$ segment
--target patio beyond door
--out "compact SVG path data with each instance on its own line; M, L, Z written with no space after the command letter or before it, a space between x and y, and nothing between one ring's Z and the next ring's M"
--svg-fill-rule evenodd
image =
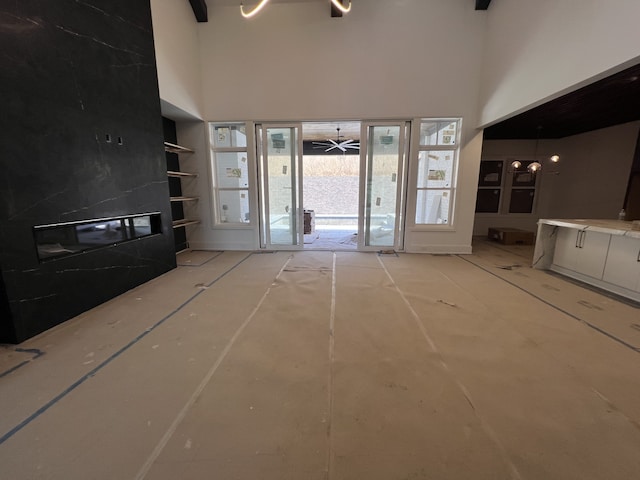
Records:
M403 248L405 178L408 141L410 130L408 121L392 122L362 122L360 129L360 152L358 221L357 242L358 250L399 250ZM302 124L273 124L256 124L256 143L258 152L260 184L260 243L262 248L273 249L301 249L304 245L304 223L302 199L303 181L302 169L303 153Z

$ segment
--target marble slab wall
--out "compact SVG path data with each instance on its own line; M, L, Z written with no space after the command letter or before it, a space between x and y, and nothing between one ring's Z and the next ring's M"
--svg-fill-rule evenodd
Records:
M149 0L23 0L0 3L0 103L4 106L0 121L0 264L2 276L0 299L0 342L20 342L161 274L175 267L175 259L161 117ZM41 263L36 252L33 226L135 214L161 211L162 233L153 236Z

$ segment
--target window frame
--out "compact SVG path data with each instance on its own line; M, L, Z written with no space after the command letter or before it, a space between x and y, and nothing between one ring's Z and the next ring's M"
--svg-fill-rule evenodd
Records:
M414 152L411 156L413 166L411 170L410 187L411 198L407 200L412 205L408 217L412 230L421 231L453 230L455 226L455 212L460 155L463 119L459 117L447 117L427 118L414 119L415 128L411 131L417 133L412 141ZM445 152L452 152L453 157L452 162L450 183L448 187L436 186L430 187L427 180L427 185L419 188L420 159L421 153L430 151ZM447 190L449 198L447 217L447 223L418 223L416 217L418 210L419 192L438 191ZM456 130L454 144L446 144L426 145L422 143L421 126L426 123L456 123Z
M499 161L503 163L501 184L498 186L488 186L480 185L480 178L478 178L477 190L488 189L500 189L500 194L499 207L497 212L480 212L474 211L475 216L487 217L498 216L525 217L537 215L538 203L538 199L540 191L540 177L541 173L537 172L534 176L533 183L520 185L514 182L516 175L528 174L526 169L527 165L535 161L526 157L518 158L493 156L490 158L481 159L481 163L486 162ZM512 192L515 190L530 190L534 192L532 203L532 207L530 212L511 212ZM520 161L522 165L518 172L514 172L510 164L516 160ZM475 209L477 209L477 200Z
M253 147L252 126L247 122L239 121L235 122L207 122L210 157L209 161L212 198L212 224L214 228L222 228L245 229L255 228L258 222L255 204L255 156L252 151ZM219 153L244 153L247 163L247 187L219 187L218 172L218 157ZM248 222L235 222L223 221L223 203L220 196L220 192L246 192L249 217ZM244 127L246 141L244 146L219 147L213 137L216 128L225 127L240 127Z

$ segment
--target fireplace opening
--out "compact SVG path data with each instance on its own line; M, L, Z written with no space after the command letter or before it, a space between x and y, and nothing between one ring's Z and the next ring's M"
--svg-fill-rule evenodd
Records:
M149 213L99 219L91 219L75 222L33 226L39 261L42 262L114 245L162 233L160 212Z

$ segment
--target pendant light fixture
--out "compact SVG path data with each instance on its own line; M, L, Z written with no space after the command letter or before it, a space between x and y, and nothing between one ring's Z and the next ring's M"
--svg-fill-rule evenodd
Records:
M330 0L333 5L340 11L343 13L348 13L351 11L351 7L352 7L351 1L349 1L348 7L346 7L339 1L341 0Z
M257 13L265 7L269 0L261 0L259 4L257 5L251 10L249 12L245 12L243 3L241 3L240 8L241 13L244 18L250 18L257 14Z
M265 7L269 0L261 0L258 4L251 9L247 11L245 11L243 2L240 6L241 15L245 18L250 18L254 16L258 13ZM342 13L350 13L352 5L350 0L348 6L344 6L341 0L330 0L331 4Z
M534 149L533 162L530 162L527 166L527 171L532 174L536 174L536 173L541 171L543 167L542 163L538 161L538 149L541 131L542 131L542 126L538 126L537 131L536 140ZM522 166L522 163L518 160L513 160L510 165L513 172L517 172ZM553 163L558 163L560 159L560 156L556 154L553 155L548 158ZM550 172L556 174L559 172Z

